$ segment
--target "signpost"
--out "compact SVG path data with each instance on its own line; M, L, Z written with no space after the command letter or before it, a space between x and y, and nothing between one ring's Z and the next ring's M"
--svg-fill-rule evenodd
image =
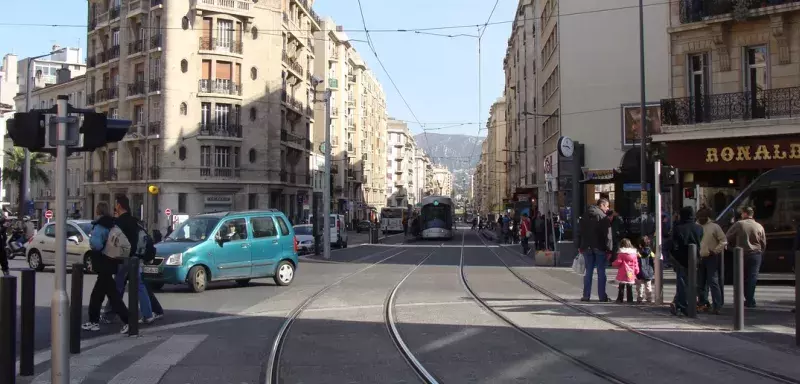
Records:
M53 217L53 213L52 210L47 210L44 215L48 222L48 224Z
M164 211L165 215L167 216L171 216L172 214L172 212L170 208L166 208Z

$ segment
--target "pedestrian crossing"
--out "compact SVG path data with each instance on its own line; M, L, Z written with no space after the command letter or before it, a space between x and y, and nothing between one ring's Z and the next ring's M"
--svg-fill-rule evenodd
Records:
M209 336L204 334L181 334L168 337L151 336L131 337L122 337L117 341L106 343L72 356L70 360L70 384L80 384L86 382L97 382L98 378L92 378L93 374L101 370L107 371L112 370L119 372L109 381L102 379L110 384L157 384L170 368L176 365L199 346ZM35 377L29 384L51 384L51 370L47 369ZM26 378L19 377L17 383L27 383ZM133 361L137 356L138 360Z

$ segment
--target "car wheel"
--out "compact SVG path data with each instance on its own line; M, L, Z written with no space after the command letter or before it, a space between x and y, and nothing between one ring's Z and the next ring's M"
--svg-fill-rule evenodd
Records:
M252 279L247 278L245 279L237 279L235 280L236 284L242 287L244 287L248 286L251 280Z
M284 260L279 263L274 278L275 283L280 286L287 286L291 284L293 280L294 276L294 266L290 261Z
M208 277L207 273L204 267L200 266L195 266L190 269L188 281L190 289L195 293L199 293L204 291L206 289Z
M44 270L44 265L42 261L41 255L39 251L34 249L35 250L31 250L28 256L28 263L30 268L40 272Z
M86 254L83 259L84 268L84 272L87 274L92 274L95 272L94 271L90 255Z

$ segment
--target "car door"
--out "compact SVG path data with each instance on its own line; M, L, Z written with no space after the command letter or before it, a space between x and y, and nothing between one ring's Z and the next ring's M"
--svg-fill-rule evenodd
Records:
M267 215L251 217L250 221L253 232L252 248L251 252L252 262L252 273L254 277L260 277L271 276L281 252L281 247L277 227L271 216Z
M292 236L289 226L285 219L281 216L275 216L274 218L278 224L280 231L279 239L280 247L280 252L279 259L290 258L294 252L294 236Z
M43 228L44 236L35 236L32 246L39 250L44 264L49 265L53 265L55 261L55 224L48 224Z
M216 265L216 270L212 277L213 278L219 277L221 279L247 278L251 276L251 242L249 237L247 221L243 218L234 218L223 221L216 233L214 238L217 242L213 252L213 258Z
M68 239L72 236L75 236L79 241L77 244L69 240L66 243L67 261L67 265L70 266L75 263L83 263L83 256L85 247L81 246L86 240L77 227L72 224L67 224L67 238Z

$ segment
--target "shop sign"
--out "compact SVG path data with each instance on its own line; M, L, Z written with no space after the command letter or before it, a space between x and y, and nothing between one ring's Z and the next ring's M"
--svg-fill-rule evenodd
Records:
M583 181L598 180L613 180L614 176L614 170L594 170L582 168L583 177Z
M800 165L800 137L794 136L779 136L772 138L744 138L737 140L706 140L683 142L671 142L667 144L667 163L683 170L711 170L768 169L789 165Z
M232 204L233 200L232 196L214 195L208 195L210 196L205 196L204 199L205 204L220 205L228 204Z

